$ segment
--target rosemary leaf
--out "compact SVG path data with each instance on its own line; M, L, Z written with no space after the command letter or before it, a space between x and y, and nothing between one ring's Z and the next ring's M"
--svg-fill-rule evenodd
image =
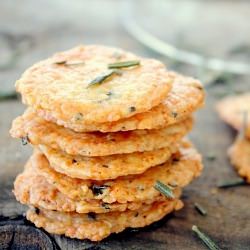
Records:
M140 65L140 61L138 60L134 60L132 61L127 61L119 62L108 64L108 68L111 69L123 68L136 66Z
M68 62L65 60L60 61L54 62L54 64L60 65L64 65Z
M173 191L172 193L172 188L170 186L166 185L159 181L156 181L155 186L154 184L154 188L164 195L168 198L172 198L171 199L175 198Z
M234 187L242 185L244 185L247 183L242 179L236 178L238 179L227 180L221 183L216 187L221 188L225 188Z
M108 187L107 185L103 185L101 186L94 184L94 185L90 187L90 188L95 196L102 195L104 190Z
M17 99L18 98L18 94L14 91L9 91L11 92L0 92L0 101L13 99Z
M216 156L213 154L211 153L207 155L206 158L208 161L215 161L216 160Z
M195 225L192 226L192 231L194 231L197 235L210 250L221 250L221 248L220 247L216 245L216 243L211 240L207 235L200 231L198 227Z
M207 214L206 210L199 204L198 203L194 203L194 206L195 208L201 215L206 216Z
M87 215L89 219L95 221L96 219L96 213L92 212L89 212Z
M248 125L248 111L244 110L246 111L243 111L243 120L241 128L238 134L238 137L242 139L244 139L246 137L246 133Z
M71 61L62 60L64 61L60 61L53 63L59 65L71 66L84 65L85 63L81 61L75 61L69 62Z
M121 72L114 70L110 70L106 72L92 80L88 85L87 88L93 86L99 85L101 84L108 78L115 74L121 75L119 74L121 74Z
M21 141L23 146L27 145L29 142L29 138L27 134L26 136L22 137L21 136Z

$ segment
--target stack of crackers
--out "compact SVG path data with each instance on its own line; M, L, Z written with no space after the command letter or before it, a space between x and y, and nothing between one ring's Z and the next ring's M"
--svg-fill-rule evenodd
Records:
M244 178L250 184L250 121L249 117L250 113L250 93L245 93L241 95L233 96L226 97L218 103L217 108L219 114L222 119L227 123L237 130L239 133L234 142L232 146L229 148L228 153L231 163L234 165L240 176Z
M29 143L34 147L34 151L27 163L23 172L17 178L14 185L14 192L17 200L30 206L26 218L51 233L60 234L75 238L99 241L113 233L117 233L128 227L134 228L146 226L162 218L167 214L182 207L180 196L183 188L199 175L202 169L201 156L189 141L183 138L192 128L193 122L192 113L202 106L204 101L203 87L198 80L167 71L164 65L157 60L143 58L119 49L101 46L79 46L68 51L59 53L46 60L39 62L28 69L16 83L16 89L22 96L23 102L29 106L22 116L15 119L12 126L11 135L16 138L21 138L24 145Z

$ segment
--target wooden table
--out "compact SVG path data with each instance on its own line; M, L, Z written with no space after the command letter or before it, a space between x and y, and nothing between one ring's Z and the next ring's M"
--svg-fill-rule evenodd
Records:
M227 149L234 139L235 133L220 120L214 110L214 105L218 99L218 95L225 92L226 84L217 84L207 89L206 107L197 113L196 126L190 136L204 157L204 170L202 176L185 189L183 196L185 207L181 210L150 226L140 230L128 230L117 235L112 236L100 243L93 243L86 241L73 240L65 237L50 235L42 230L36 228L23 217L26 207L16 202L12 192L14 178L21 170L32 150L29 146L23 147L20 141L10 138L8 131L14 118L23 112L24 107L19 100L9 100L0 102L0 201L0 249L49 249L179 249L206 249L200 240L192 233L191 228L193 224L197 225L217 242L222 249L250 249L250 219L249 185L226 189L217 189L216 185L221 181L237 177L228 161L226 153ZM158 57L130 37L123 28L119 21L118 2L114 1L87 1L35 1L29 0L21 2L7 1L1 1L0 30L0 41L5 45L1 47L2 58L0 60L1 90L11 90L15 81L26 67L38 60L46 57L55 51L68 48L80 43L96 43L107 44L122 47L143 55ZM241 77L235 77L236 85L230 85L232 90L249 90L249 79ZM204 217L198 214L194 207L194 202L198 202L207 209L208 215ZM195 75L195 71L184 65L178 65L178 70L184 73L189 72ZM14 50L15 54L9 65L3 65L11 55ZM96 18L93 14L98 8L100 17ZM215 156L215 160L211 160L211 155ZM165 59L167 65L171 63Z

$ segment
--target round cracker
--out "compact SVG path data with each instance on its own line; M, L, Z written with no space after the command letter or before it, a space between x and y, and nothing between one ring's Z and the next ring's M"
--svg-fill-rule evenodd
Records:
M177 199L172 201L156 202L151 205L146 205L136 211L131 211L127 210L121 213L117 212L113 212L102 214L87 214L67 213L34 208L29 209L27 213L27 219L34 223L36 227L43 228L48 232L54 234L62 234L71 238L86 239L94 241L99 241L107 237L112 233L118 233L129 227L132 228L137 228L146 226L161 219L166 215L175 210L179 210L183 207L183 203Z
M236 169L240 176L241 176L246 179L247 182L250 183L250 143L249 139L240 137L238 137L232 146L229 148L228 153L230 160L232 164Z
M203 87L199 81L190 77L186 77L173 72L170 72L174 80L173 86L166 99L161 103L147 112L137 114L131 117L112 122L104 123L98 123L94 122L89 124L79 117L68 122L55 119L48 111L40 109L36 111L40 116L47 120L71 129L77 132L89 132L94 131L109 132L126 131L140 129L155 129L165 127L185 119L203 105L205 96Z
M94 199L90 200L74 200L65 195L47 181L45 177L35 172L34 171L30 163L28 163L24 172L17 177L14 184L14 193L17 200L24 204L31 205L36 207L40 207L45 209L66 212L89 213L89 212L102 213L106 213L114 211L118 211L122 212L126 210L136 210L145 205L146 204L150 204L156 201L160 201L168 199L162 196L158 191L158 197L155 197L155 200L146 200L137 202L117 203L117 202L109 204L105 203L101 200ZM181 192L180 188L175 188L174 193L176 197L179 197Z
M80 115L83 120L88 123L97 122L109 122L114 121L131 116L138 113L144 112L161 103L166 97L171 88L172 79L165 67L161 62L153 59L140 58L131 53L116 48L93 45L88 46L79 46L64 52L58 53L46 60L37 63L25 71L21 77L16 83L16 90L21 93L24 103L37 109L42 109L47 111L58 120L62 120L69 123ZM140 65L121 69L119 73L113 75L100 85L88 86L93 80L109 72L108 64L113 63L119 60L113 55L118 52L122 57L119 61L140 60Z
M250 137L250 93L246 93L241 95L233 96L226 97L219 102L216 107L219 114L222 119L227 123L238 131L242 129L244 125L244 114L246 111L248 117L246 127L246 135L249 139Z
M150 151L161 148L167 147L173 143L180 140L192 127L193 122L191 117L185 120L162 129L156 130L138 130L122 132L110 133L93 132L91 133L78 133L45 120L37 116L35 113L28 109L23 115L15 119L12 125L11 134L13 137L22 138L28 138L29 142L34 145L46 145L72 155L95 156L103 156L108 155L128 153Z
M178 150L178 143L174 143L170 146L152 151L140 152L136 152L128 154L122 154L107 156L95 157L73 156L43 145L39 145L39 149L44 153L50 164L56 171L71 177L73 178L86 179L101 180L114 179L120 176L124 176L132 174L141 174L149 168L154 166L159 165L167 161L171 156L174 153Z
M46 180L48 182L59 190L63 194L73 200L83 201L100 200L105 203L117 203L140 202L144 202L148 203L153 201L158 198L159 192L154 187L157 180L161 181L162 183L175 185L177 187L182 188L190 183L195 178L200 175L202 169L201 156L189 142L185 142L183 141L179 152L174 155L169 161L161 165L150 168L145 172L139 175L132 175L111 180L102 181L86 180L81 180L76 178L72 178L62 174L58 173L51 168L46 158L40 153L36 151L30 159L32 166L32 172L36 172L37 175L43 176Z

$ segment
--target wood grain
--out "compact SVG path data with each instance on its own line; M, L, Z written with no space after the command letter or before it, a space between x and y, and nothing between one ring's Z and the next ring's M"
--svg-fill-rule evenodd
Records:
M228 161L226 153L227 149L234 139L235 133L220 120L214 110L214 106L220 95L228 91L229 86L221 83L207 89L207 96L206 107L196 115L196 125L191 135L193 141L203 155L205 168L201 178L185 189L183 197L185 207L181 210L146 228L139 230L127 230L120 234L112 236L100 243L94 243L70 239L60 236L48 235L40 229L36 229L22 217L25 207L16 202L12 193L13 181L16 175L20 172L31 151L29 146L22 146L20 141L11 139L8 133L12 120L25 109L19 99L0 102L0 209L0 249L10 248L15 249L90 249L95 250L124 249L179 249L206 249L198 238L192 233L191 228L194 223L198 226L215 240L222 249L250 249L250 223L248 222L250 217L249 186L226 189L215 189L218 182L237 176ZM32 1L24 1L21 6L15 1L2 1L0 20L5 26L0 26L0 38L7 36L16 47L24 46L15 64L1 72L1 89L13 89L13 83L27 66L55 51L67 48L80 43L99 43L116 45L147 56L157 56L147 50L128 36L118 21L117 1L89 1L89 9L85 10L86 1L71 1L69 5L64 1ZM249 90L249 79L237 76L234 80L235 84L230 85L230 91L239 90ZM173 69L177 69L182 72L197 75L198 71L184 65L172 65ZM194 207L193 202L197 202L207 209L208 215L204 217L198 214ZM94 22L91 13L95 13L96 8L103 9L98 18ZM217 159L211 161L206 158L213 154ZM57 8L59 18L54 17L54 9ZM170 61L165 60L167 65L171 67ZM8 49L3 50L8 53Z

